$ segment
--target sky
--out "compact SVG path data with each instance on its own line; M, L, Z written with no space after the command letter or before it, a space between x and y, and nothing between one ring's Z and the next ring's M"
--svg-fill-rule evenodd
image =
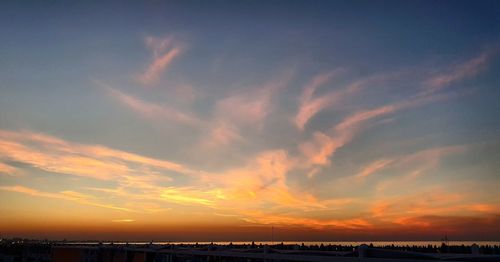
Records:
M500 240L500 1L245 1L1 1L0 12L0 237L23 237L61 239L196 241L232 241L273 240L292 241L387 240L441 240L446 234L450 240Z

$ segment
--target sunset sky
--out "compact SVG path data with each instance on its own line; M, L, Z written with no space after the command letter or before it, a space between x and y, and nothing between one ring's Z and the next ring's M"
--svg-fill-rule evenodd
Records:
M500 240L500 1L139 1L135 3L91 1L1 1L0 16L0 237L18 236L40 238L199 241L271 240L271 226L277 240L441 240L445 235L454 240Z

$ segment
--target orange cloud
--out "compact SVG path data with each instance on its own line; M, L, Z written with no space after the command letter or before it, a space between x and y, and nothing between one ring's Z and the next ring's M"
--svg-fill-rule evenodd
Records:
M128 223L135 222L135 220L133 219L114 219L116 220L112 220L112 222L119 223Z
M313 196L305 192L295 192L286 184L287 174L294 166L294 160L289 158L284 150L272 150L260 153L253 158L243 167L232 169L216 174L212 174L202 179L199 184L211 185L195 189L199 192L192 191L193 187L186 191L178 188L174 192L174 200L196 203L203 205L209 206L223 213L232 214L236 216L244 218L244 213L251 209L272 208L287 210L300 210L323 209L326 207ZM182 196L177 199L177 195Z
M182 204L188 204L203 205L210 206L214 204L212 200L209 199L213 197L211 192L203 192L199 190L187 188L176 188L170 187L162 190L161 193L161 199L166 201L171 202Z
M134 181L130 186L145 189L143 193L130 194L123 189L128 186L124 181L120 182L121 187L116 189L97 188L91 189L127 199L131 199L166 202L186 206L208 207L218 213L224 213L240 219L246 219L245 213L252 209L280 209L284 212L300 210L313 210L326 208L325 204L305 192L296 192L290 189L286 183L287 173L294 165L294 161L282 150L262 152L248 162L246 166L225 171L218 174L206 174L201 176L199 181L192 181L192 186L174 186L162 187L146 181L144 186ZM332 200L328 204L342 205L348 202Z
M500 210L498 205L489 203L478 203L475 199L481 197L461 190L457 193L457 188L451 191L445 188L434 187L432 188L423 189L410 194L398 195L384 195L377 197L371 206L371 216L379 223L391 223L403 225L422 226L432 226L434 222L421 219L430 216L464 216L479 217L491 214L498 214Z
M4 163L0 162L0 174L4 174L11 175L15 174L16 170L17 172L16 168L13 167Z
M240 218L249 207L262 208L266 207L281 208L288 210L305 210L326 207L309 194L293 192L286 184L286 174L293 166L293 160L282 150L264 152L256 156L244 167L229 170L218 174L198 173L200 181L192 180L192 186L160 186L171 181L169 177L150 171L155 170L161 173L161 168L173 168L191 173L180 165L160 160L152 159L100 146L88 146L67 142L63 140L40 134L34 134L25 131L20 133L1 131L2 142L7 138L21 146L30 145L13 153L13 149L4 150L8 154L1 157L11 157L16 156L16 161L33 164L30 152L37 150L40 156L36 163L36 167L55 172L61 172L101 179L109 179L103 176L110 168L107 163L119 164L123 169L109 172L110 179L117 180L118 188L84 188L109 195L126 204L128 210L133 210L139 212L155 212L159 210L165 210L164 205L155 203L165 202L188 206L202 206L229 213ZM86 205L113 208L113 206L99 203L93 196L71 191L64 191L56 193L43 192L21 186L1 188L4 190L36 196L77 202ZM57 156L59 160L58 165L47 167ZM134 201L140 201L142 205L132 208ZM134 162L143 167L148 165L149 169L136 168ZM149 202L153 209L145 207ZM79 169L86 169L85 173Z
M180 164L168 161L150 158L122 151L112 149L98 145L85 145L69 142L49 136L27 131L15 132L0 130L0 158L16 161L32 165L37 168L51 172L80 176L103 180L108 180L128 176L132 177L140 175L152 175L151 171L162 172L174 172L189 175L198 173L198 171L192 170ZM149 170L144 168L149 166Z
M366 220L361 218L337 219L323 219L307 218L294 216L290 216L276 215L270 214L260 211L248 211L244 213L245 216L244 220L250 223L273 225L298 226L302 227L318 229L322 229L330 227L350 229L362 229L371 228L372 224Z
M473 211L485 213L500 213L500 205L496 204L488 204L481 203L477 204L473 204L469 205L469 209Z
M122 207L115 206L113 205L100 203L92 201L92 196L82 194L77 192L69 191L64 191L57 193L45 192L39 191L35 189L17 185L15 186L0 186L0 190L20 193L32 196L48 198L70 201L75 202L79 204L104 208L122 211L131 212L132 210Z

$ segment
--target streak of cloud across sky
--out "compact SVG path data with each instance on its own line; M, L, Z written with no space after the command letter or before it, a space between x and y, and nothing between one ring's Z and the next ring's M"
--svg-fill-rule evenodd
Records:
M181 241L249 241L270 240L272 226L274 240L441 240L445 235L456 240L500 240L500 1L142 1L132 2L70 1L1 1L0 15L0 235L57 239L164 240Z

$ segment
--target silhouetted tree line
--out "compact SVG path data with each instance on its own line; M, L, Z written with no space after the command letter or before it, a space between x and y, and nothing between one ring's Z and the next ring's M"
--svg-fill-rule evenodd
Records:
M323 244L316 245L294 244L286 244L282 243L270 245L265 245L261 243L257 244L253 242L250 244L236 244L230 243L226 245L218 245L213 243L209 244L178 244L160 245L151 243L140 245L132 245L135 247L154 248L158 249L169 248L191 248L203 250L228 249L245 249L250 250L267 249L268 252L273 252L273 250L292 250L315 251L325 251L352 252L356 250L357 246L351 245L345 245ZM52 245L64 245L66 242L56 242L33 240L27 240L17 239L11 240L3 239L0 243L0 254L22 254L27 252L36 253L50 253ZM443 253L472 254L472 247L464 245L446 245L444 242L441 246L431 245L393 245L375 246L371 243L368 247L392 250L417 252L424 253ZM479 254L493 254L500 255L500 245L479 245ZM105 246L127 247L131 245L115 244L106 244ZM84 246L104 246L100 243L98 244L87 244Z

